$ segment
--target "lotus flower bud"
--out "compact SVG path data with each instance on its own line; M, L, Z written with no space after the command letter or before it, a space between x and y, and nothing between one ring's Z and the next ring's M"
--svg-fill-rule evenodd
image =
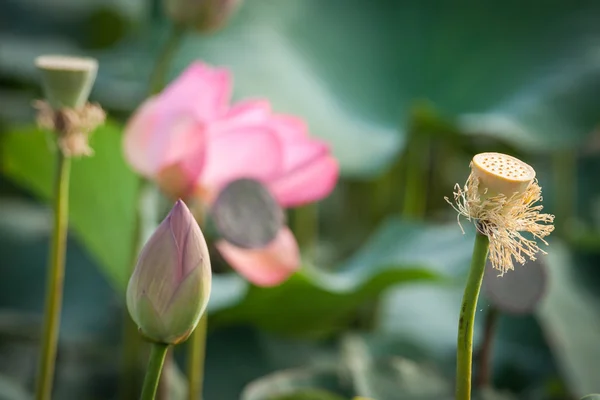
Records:
M177 24L193 28L201 32L210 32L215 31L222 27L237 7L241 2L241 0L165 0L165 5L166 11L170 18Z
M169 344L177 344L187 339L194 330L207 306L211 288L211 270L208 249L203 235L196 221L183 201L179 200L142 249L138 261L127 288L127 305L130 315L144 336L151 341Z

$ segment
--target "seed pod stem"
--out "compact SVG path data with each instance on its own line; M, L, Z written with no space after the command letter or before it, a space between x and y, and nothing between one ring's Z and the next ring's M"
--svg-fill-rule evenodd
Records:
M70 167L70 159L64 156L61 152L57 152L57 166L55 178L54 199L54 204L53 208L54 218L48 269L47 283L41 351L38 367L36 390L36 400L49 400L51 397L55 366L62 302L65 267L65 258L67 243L68 217L68 202Z
M464 292L460 314L458 330L457 353L456 388L456 400L471 400L471 394L472 359L473 347L473 332L476 308L485 268L489 247L489 241L488 237L478 231L476 235L470 270Z

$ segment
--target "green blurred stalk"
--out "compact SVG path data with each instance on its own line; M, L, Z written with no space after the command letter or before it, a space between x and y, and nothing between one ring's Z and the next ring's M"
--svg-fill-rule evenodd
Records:
M573 215L575 200L575 195L577 191L576 183L577 179L577 171L576 156L573 150L557 151L552 157L555 185L556 219L555 223L556 231L559 235L569 234L568 229L569 223L573 223Z
M394 186L396 183L393 168L392 168L384 174L382 176L371 182L369 193L370 211L371 220L376 224L387 214L393 197Z
M120 389L120 399L125 400L136 398L138 389L140 367L139 364L141 350L143 341L139 334L137 326L132 320L129 314L127 307L124 307L123 355L121 376ZM141 205L141 199L144 189L144 181L138 182L137 205L138 209L136 214L134 231L133 246L131 253L129 264L132 272L136 264L137 256L143 245L142 224L141 212L139 208Z
M167 344L157 343L152 343L148 365L140 399L143 400L154 400L156 394L166 355L169 347Z
M419 220L424 218L426 213L429 178L427 171L431 156L431 140L428 134L429 126L435 124L433 113L428 105L418 103L411 111L408 133L408 140L405 152L405 175L404 196L402 216L408 219L415 219Z
M315 249L318 238L319 212L318 203L313 203L294 209L292 213L292 225L294 229L294 233L300 247L300 248L304 250L305 259L313 260Z
M187 368L188 384L188 400L197 400L202 398L203 390L204 373L206 346L208 311L206 310L203 314L196 328L188 340Z
M120 388L120 399L129 400L136 397L138 382L139 362L142 345L142 340L135 325L131 319L126 308L124 314L123 352L123 361ZM185 33L185 29L178 26L172 26L167 39L158 56L152 72L149 84L149 95L157 95L165 87L169 67L179 48ZM130 267L132 271L136 264L137 256L143 245L142 224L141 212L136 213L135 228L131 256ZM138 191L136 195L136 204L140 207L145 185L140 177L138 184ZM165 378L162 384L168 385ZM166 367L169 367L169 359Z
M456 395L455 400L471 400L471 387L473 344L473 335L475 315L477 303L485 268L489 246L489 238L477 231L473 252L470 269L463 297L458 326L457 355L456 386Z
M164 87L165 87L169 68L180 46L182 40L186 31L183 27L175 25L171 27L167 40L158 56L153 70L150 79L149 87L150 95L154 95L160 93Z
M36 390L36 400L47 400L51 399L59 334L64 280L68 224L68 206L70 171L71 163L70 159L65 157L61 150L57 150L57 162L54 191L54 220L50 255L49 259L45 305L44 322L42 337L42 348L38 365L38 370Z

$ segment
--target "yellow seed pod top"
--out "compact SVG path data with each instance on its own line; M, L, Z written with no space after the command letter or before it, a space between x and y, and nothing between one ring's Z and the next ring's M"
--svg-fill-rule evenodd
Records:
M510 197L516 193L523 193L535 178L535 171L531 166L516 158L508 155L492 152L476 154L473 158L471 167L473 173L479 180L479 192L487 198L501 194Z

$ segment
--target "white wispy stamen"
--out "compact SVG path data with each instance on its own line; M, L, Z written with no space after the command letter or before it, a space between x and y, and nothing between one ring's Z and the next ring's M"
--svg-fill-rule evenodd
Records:
M460 226L460 215L474 222L479 232L488 236L490 245L489 258L493 267L499 271L501 275L514 268L514 261L524 265L527 259L535 260L537 252L547 253L540 249L535 239L538 239L546 245L549 244L543 239L554 230L554 215L539 213L544 207L538 203L542 200L541 189L536 180L532 181L524 192L516 193L509 197L503 194L487 197L482 200L479 189L479 180L472 172L463 188L456 184L453 203L448 197L444 198L458 213L457 219ZM533 240L523 236L521 232L528 232L533 236Z

